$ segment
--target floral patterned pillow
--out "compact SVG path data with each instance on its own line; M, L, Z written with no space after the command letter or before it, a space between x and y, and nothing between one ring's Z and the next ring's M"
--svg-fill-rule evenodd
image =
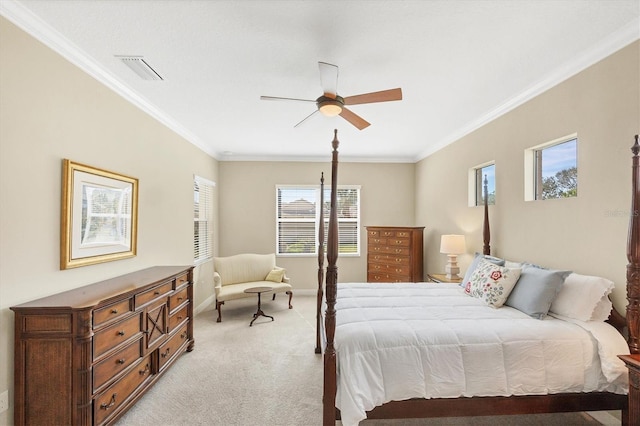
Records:
M518 268L508 268L500 266L485 260L481 259L469 280L465 285L465 292L471 296L481 299L488 305L497 308L501 307L507 299L519 278L522 270Z

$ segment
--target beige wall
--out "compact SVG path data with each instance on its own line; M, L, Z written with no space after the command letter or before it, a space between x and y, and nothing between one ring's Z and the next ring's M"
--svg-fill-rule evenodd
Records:
M11 407L13 403L13 315L10 306L154 265L179 264L187 265L193 263L193 175L197 174L214 181L218 180L218 165L216 161L138 109L82 71L4 19L0 19L0 227L0 393L9 388ZM63 271L59 270L61 171L64 158L136 177L139 181L138 255L134 258ZM198 273L199 280L196 284L196 307L213 292L205 273ZM12 424L11 409L0 414L0 424Z
M219 237L221 250L219 255L225 256L244 252L275 253L276 226L275 189L277 184L320 185L320 174L324 171L326 188L331 185L331 172L330 155L333 136L330 132L327 136L327 163L280 162L276 163L254 162L220 162L220 218L221 227ZM342 163L339 169L338 183L346 185L361 185L361 255L357 257L340 257L338 261L339 282L366 281L366 231L364 227L368 225L410 226L414 224L414 164ZM277 265L286 268L294 289L317 289L317 256L305 257L282 257L277 257Z
M496 205L490 207L492 253L516 261L527 261L554 268L570 269L580 273L604 276L615 281L614 304L621 311L626 305L625 296L626 237L630 205L631 147L634 135L640 131L640 43L636 42L514 110L418 163L416 167L417 221L427 225L426 262L428 272L441 271L445 262L444 255L438 253L439 236L443 233L464 233L467 237L467 254L459 257L463 272L470 262L475 251L482 252L482 207L467 207L467 174L469 168L493 160L496 165ZM578 198L524 202L524 149L573 133L578 133Z

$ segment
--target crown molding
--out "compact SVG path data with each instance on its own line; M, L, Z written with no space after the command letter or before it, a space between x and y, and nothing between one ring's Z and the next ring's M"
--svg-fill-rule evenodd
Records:
M457 131L431 145L417 156L413 161L418 162L432 154L503 115L548 90L634 42L640 38L640 17L635 19L597 44L571 59L522 92L498 106L484 115L462 127Z

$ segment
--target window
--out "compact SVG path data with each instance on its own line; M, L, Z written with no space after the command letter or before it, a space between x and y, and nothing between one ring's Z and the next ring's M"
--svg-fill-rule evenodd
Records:
M194 182L194 263L198 264L212 258L213 254L213 190L215 183L195 175Z
M493 162L483 164L474 167L469 170L469 206L484 206L484 184L486 178L487 184L488 200L488 204L493 205L495 204L496 189L495 188L495 163Z
M320 186L290 186L278 185L276 189L276 249L278 255L317 255L318 239L318 225L321 211L316 207L320 205ZM360 186L339 186L337 192L338 232L339 255L359 255L360 241ZM328 228L330 204L330 189L325 188L324 203L325 236L324 240L326 245Z
M577 196L577 135L571 135L554 141L531 148L525 151L525 171L528 175L524 178L526 183L525 194L525 200L541 200L573 197Z

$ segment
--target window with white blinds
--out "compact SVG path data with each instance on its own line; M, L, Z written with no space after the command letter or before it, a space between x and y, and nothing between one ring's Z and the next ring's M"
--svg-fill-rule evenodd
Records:
M197 264L212 258L213 254L213 190L216 183L195 175L194 180L194 263Z
M318 241L318 225L320 218L320 211L318 207L320 203L320 186L290 186L278 185L276 189L276 249L278 255L317 255ZM339 186L337 190L338 235L339 255L360 255L360 186ZM330 204L330 189L325 189L324 193L325 246L327 241Z

